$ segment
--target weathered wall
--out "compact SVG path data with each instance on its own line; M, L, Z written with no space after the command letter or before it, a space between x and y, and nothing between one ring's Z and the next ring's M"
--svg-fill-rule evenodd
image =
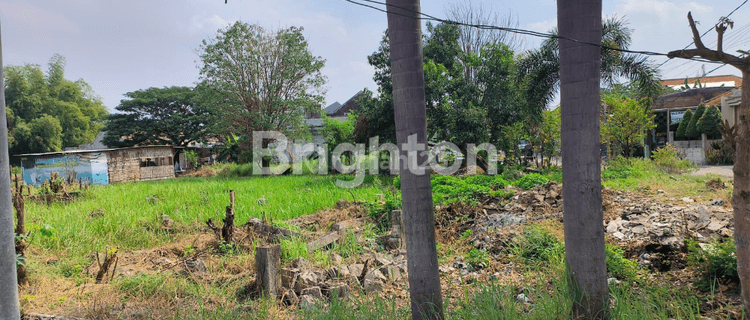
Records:
M48 180L53 172L57 172L61 178L67 179L72 176L76 181L80 180L86 183L108 185L107 168L107 158L102 152L92 152L90 153L68 154L70 155L58 154L45 156L31 157L22 159L23 168L22 173L23 179L26 184L40 186L44 181Z
M108 167L109 181L112 183L128 181L162 179L175 177L172 159L172 147L142 147L140 148L131 148L108 151L109 166ZM143 166L148 160L156 166Z

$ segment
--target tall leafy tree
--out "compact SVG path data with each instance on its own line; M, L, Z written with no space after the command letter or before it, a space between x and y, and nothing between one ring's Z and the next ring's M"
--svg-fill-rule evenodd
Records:
M553 100L559 88L560 75L559 42L557 38L550 38L542 43L541 47L524 53L519 64L518 78L525 83L523 88L525 97L532 105L538 108L544 108ZM635 84L637 89L635 98L645 98L654 99L658 97L663 90L659 80L656 68L644 56L629 54L601 47L601 60L600 79L608 86L614 86L620 77L625 77ZM593 42L609 47L624 49L628 49L631 42L632 30L626 27L627 23L623 18L612 17L602 21L602 37ZM558 34L557 30L550 30L554 34Z
M529 114L513 89L515 85L515 61L513 52L503 43L487 43L481 49L481 54L464 52L459 44L460 35L458 26L450 24L434 25L427 23L427 35L424 40L423 70L425 79L425 103L428 125L428 136L432 140L439 141L446 140L456 144L465 152L466 143L480 143L500 140L502 127L528 118ZM392 97L389 90L392 86L389 54L390 46L385 37L378 50L367 58L376 71L374 78L379 87L377 99L369 93L360 103L362 116L357 125L357 133L358 141L363 142L369 137L377 135L383 141L393 136L394 126L390 116ZM464 72L467 66L471 68L473 76L469 76Z
M211 105L217 121L214 127L222 134L234 133L241 136L251 137L253 131L279 131L291 137L297 137L309 132L304 121L305 111L314 112L323 101L325 78L320 71L325 64L325 60L312 54L302 33L303 29L298 27L291 27L274 31L266 30L257 25L250 25L239 21L219 31L215 38L204 40L200 46L199 53L202 64L200 71L201 77L206 85L211 87L214 92Z
M50 61L46 75L38 65L10 66L6 68L6 91L5 100L7 109L10 149L11 153L58 151L66 147L72 147L91 142L102 128L108 113L101 100L86 82L81 79L73 81L64 78L65 60L62 56L54 55ZM51 126L45 129L39 121ZM34 143L30 142L29 137L33 137Z
M126 93L125 95L128 99L122 101L116 108L120 113L112 114L105 128L106 133L103 142L110 147L127 147L141 145L160 145L167 144L177 146L186 146L191 142L200 140L206 136L206 130L210 114L204 106L197 102L198 90L193 88L172 86L163 88L150 88Z
M612 143L615 150L623 152L626 157L630 157L634 149L638 146L643 146L646 135L646 131L652 129L656 126L654 122L655 115L652 111L650 105L643 100L636 100L618 95L612 94L604 97L604 102L608 107L608 111L601 126L601 133L602 141L608 143Z
M416 164L424 164L427 157L415 145L427 146L427 119L425 107L425 90L420 18L417 14L420 10L419 0L387 0L388 10L389 39L391 44L390 58L393 75L393 94L395 122L397 139L402 157L416 157ZM407 264L412 315L412 319L444 319L443 311L440 280L438 269L433 208L429 169L417 168L409 161L408 167L405 162L400 164L401 186L404 217L405 235L410 240L406 243L408 258Z
M602 206L600 160L599 122L600 84L602 53L598 47L561 39L559 43L561 107L561 123L564 212L564 227L566 256L571 282L571 291L575 293L573 311L579 316L589 319L601 319L605 317L608 304L607 274L606 269ZM559 35L563 37L589 43L596 43L602 39L601 0L558 0L557 5Z
M701 104L696 110L691 118L685 131L685 137L690 140L700 139L702 134L701 127L697 124L703 115L705 113L706 109L705 105Z
M700 128L701 132L706 134L708 139L721 139L721 134L720 129L722 118L721 112L719 110L716 106L708 107L701 118L698 122L698 127Z
M691 109L688 109L684 114L679 123L678 128L675 134L676 135L676 139L682 140L683 139L688 139L687 135L686 137L686 132L692 118L693 118L693 114Z

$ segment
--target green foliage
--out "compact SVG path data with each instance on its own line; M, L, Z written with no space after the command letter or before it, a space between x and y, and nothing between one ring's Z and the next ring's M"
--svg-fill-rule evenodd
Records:
M605 247L607 270L612 276L620 280L631 282L636 281L640 281L638 271L637 262L626 259L623 255L624 251L622 248L608 244Z
M308 43L303 34L303 28L293 27L273 31L238 21L218 31L214 38L203 40L198 50L201 63L200 75L206 90L203 100L214 116L210 131L225 135L231 133L252 137L253 131L279 131L291 138L303 137L310 134L305 121L305 112L317 112L324 99L323 95L326 78L321 72L326 60L311 53ZM246 150L250 148L250 144L241 146Z
M525 190L529 190L538 185L543 185L550 181L548 178L540 174L536 173L531 173L524 176L520 179L514 182L514 185Z
M428 25L424 48L424 66L426 106L428 126L428 135L438 141L443 140L453 142L463 150L468 142L478 144L491 141L500 141L500 130L502 126L528 120L532 115L540 119L541 110L527 110L519 98L516 90L515 61L513 52L504 44L487 42L480 48L481 52L464 52L458 41L460 34L457 26L449 24ZM375 70L374 79L378 86L378 94L376 99L372 92L366 91L359 101L361 116L358 120L355 130L356 142L366 142L369 137L378 136L381 142L395 142L395 130L390 63L390 48L386 32L377 51L368 57L368 61Z
M154 87L126 93L127 99L123 100L116 108L119 112L109 116L105 129L106 133L103 142L109 147L129 147L141 145L166 145L185 146L194 141L198 141L204 138L210 115L207 108L198 102L199 100L200 89L173 86L161 88Z
M690 119L690 121L685 131L685 138L689 140L695 140L701 138L702 128L697 124L703 115L705 113L706 109L705 105L701 104L696 110Z
M529 132L530 130L525 122L517 122L510 125L503 126L500 130L500 143L498 147L505 155L504 165L506 166L516 164L521 165L523 156L522 151L518 147L522 140L529 140L530 138ZM507 179L511 181L516 179Z
M359 243L357 234L352 231L347 231L345 235L340 238L335 245L333 251L339 254L343 257L355 257L364 252L363 247Z
M191 167L195 169L198 168L199 162L199 155L195 152L192 150L187 150L183 153L185 153L185 157L187 162L191 165Z
M25 267L27 259L21 254L16 254L15 260L17 268L18 267Z
M564 262L564 245L558 241L546 231L537 226L527 226L524 230L520 237L515 239L511 245L510 252L522 259L523 263L532 266L538 266L551 263L558 264Z
M281 244L282 258L286 261L290 261L298 257L307 258L308 255L307 244L303 239L295 237L290 238L285 238L281 240Z
M722 137L721 133L719 129L721 125L722 117L721 113L716 106L711 106L705 111L703 115L698 121L697 126L701 132L706 134L708 139L719 139Z
M655 164L665 171L669 173L682 173L686 171L695 167L696 166L692 164L686 159L682 159L678 157L678 152L676 148L671 144L667 144L666 146L658 149L652 153L652 158Z
M560 166L549 166L542 169L542 175L543 175L551 181L554 181L558 183L562 183L562 167Z
M712 142L710 147L706 148L705 153L706 161L708 165L730 165L734 164L734 159L735 151L729 142L725 141L721 141L719 142Z
M350 112L347 117L347 119L343 122L331 118L326 115L321 115L324 125L321 131L322 136L325 138L326 142L332 148L344 143L354 143L354 130L358 116L356 112Z
M465 260L469 265L476 269L480 269L485 268L489 265L490 257L487 251L475 248L473 248L466 254Z
M611 144L613 149L618 152L623 152L626 157L630 157L634 148L642 145L647 131L652 129L656 126L653 121L655 115L645 100L636 100L617 95L609 95L604 97L604 101L608 108L601 126L601 140L603 144Z
M544 166L549 166L553 156L559 155L558 149L562 146L560 145L561 125L561 117L560 108L556 108L553 110L545 110L543 114L543 120L538 129L538 134L533 137L532 140L537 140L537 143L540 147L541 154L543 158L545 157L548 159Z
M399 192L387 192L385 195L385 200L382 204L378 202L372 203L367 203L366 205L368 209L368 214L376 223L377 228L381 230L388 230L390 227L390 213L394 210L402 209L402 200Z
M723 241L713 240L701 247L698 242L686 238L688 251L687 262L701 272L703 277L696 282L696 287L702 291L709 291L715 286L715 282L723 283L732 282L739 283L739 276L737 270L737 262L734 242L729 239Z
M686 135L687 128L689 127L689 124L693 116L693 113L691 109L688 109L684 114L682 118L679 123L677 130L675 134L675 139L680 140L689 140L689 139Z
M462 234L460 238L462 240L468 240L472 235L472 230L470 229L466 229Z
M7 66L5 70L6 84L5 99L9 138L9 146L11 154L36 152L59 151L66 147L72 147L91 142L102 128L108 113L99 96L95 94L89 85L83 80L72 81L64 78L65 59L59 55L54 55L50 60L47 74L43 73L39 65L29 64L22 66Z

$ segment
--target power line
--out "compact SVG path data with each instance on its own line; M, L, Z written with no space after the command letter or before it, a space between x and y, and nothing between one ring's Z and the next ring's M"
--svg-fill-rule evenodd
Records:
M432 21L449 24L465 26L481 29L503 31L549 39L560 39L582 44L589 45L619 52L626 53L639 54L651 56L667 56L667 54L658 52L648 51L642 51L630 50L607 46L598 43L591 43L561 36L556 34L546 33L523 29L477 24L471 24L445 19L435 17L431 15L394 5L372 0L358 0L361 1L381 5L389 6L415 13L426 18L420 18L423 20ZM351 0L343 0L347 2L379 11L385 13L389 13L387 10L371 5ZM701 58L694 57L683 59L708 63L724 63ZM395 12L389 12L392 14L414 19L421 19ZM744 0L746 2L750 0Z
M728 14L725 18L728 18L735 12L749 1L750 0L746 0ZM701 38L711 31L715 29L715 26L712 26L712 27L702 34L700 37ZM656 69L660 68L661 66L672 60L666 60L656 67ZM689 47L695 43L694 39L693 41L681 50L685 50Z

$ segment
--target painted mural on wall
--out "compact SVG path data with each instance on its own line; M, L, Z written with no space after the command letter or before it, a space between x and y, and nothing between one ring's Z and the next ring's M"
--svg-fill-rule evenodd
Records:
M64 155L45 157L27 158L22 160L23 174L23 179L25 183L33 185L41 185L45 181L49 179L52 172L57 172L61 178L75 177L76 182L79 178L84 183L105 185L108 184L107 163L107 156L103 153L85 153L87 154Z

